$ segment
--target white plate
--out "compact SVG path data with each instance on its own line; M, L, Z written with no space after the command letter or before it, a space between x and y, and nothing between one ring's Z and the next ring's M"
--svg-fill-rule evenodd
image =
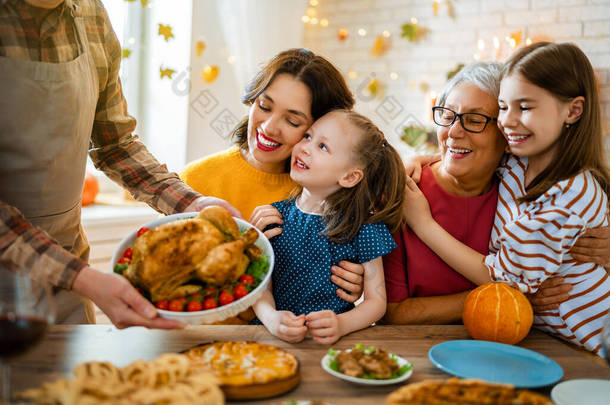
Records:
M188 324L198 325L203 323L208 324L221 321L228 318L236 315L253 305L262 295L269 283L274 265L274 256L272 246L266 237L249 223L239 218L234 218L238 225L240 231L250 228L256 229L259 236L255 244L263 249L263 256L268 256L269 266L269 270L265 277L257 287L246 296L230 304L209 310L190 312L176 312L165 310L157 310L160 317L179 321ZM133 246L137 237L137 229L129 234L120 242L113 255L111 262L111 269L113 269L118 260L121 258L126 248ZM141 226L151 229L166 223L184 219L192 218L198 215L197 211L170 215L152 221Z
M327 354L322 358L321 363L322 367L325 371L334 376L344 380L359 384L368 385L390 385L405 381L413 374L413 368L398 378L390 379L368 379L349 376L339 372L335 371L330 368L330 363L333 359ZM394 355L397 359L397 364L401 367L406 364L412 364L400 356ZM347 349L346 351L351 351L351 349Z
M610 380L594 379L576 379L562 382L556 385L551 392L551 399L558 405L606 405L610 404Z

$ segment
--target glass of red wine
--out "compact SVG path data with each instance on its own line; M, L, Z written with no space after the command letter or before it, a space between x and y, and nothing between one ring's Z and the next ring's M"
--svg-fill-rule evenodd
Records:
M10 402L11 395L10 372L10 360L26 351L40 341L44 334L48 325L54 321L54 307L48 283L38 282L31 279L29 273L24 270L14 266L0 263L0 364L2 380L2 393L1 400L6 403Z

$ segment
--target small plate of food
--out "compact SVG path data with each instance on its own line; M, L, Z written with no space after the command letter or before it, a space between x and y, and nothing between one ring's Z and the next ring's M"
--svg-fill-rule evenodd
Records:
M121 241L114 254L111 262L114 272L125 277L148 299L156 306L159 314L163 318L176 320L189 324L215 323L237 315L248 308L260 298L269 283L274 263L274 254L268 239L258 230L246 221L232 217L226 209L218 206L204 208L201 212L174 214L157 219L132 232Z
M341 351L330 348L328 352L322 359L321 364L323 369L330 374L344 380L360 384L369 385L390 385L405 381L413 374L413 365L404 358L388 352L383 348L376 348L372 346L365 347L361 344L357 344L352 348Z

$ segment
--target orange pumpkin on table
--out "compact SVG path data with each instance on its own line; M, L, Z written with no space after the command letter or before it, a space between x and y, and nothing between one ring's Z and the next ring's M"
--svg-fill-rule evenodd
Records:
M82 195L82 206L86 206L92 204L99 191L99 184L97 180L94 175L90 173L86 173L85 178Z
M531 305L524 294L504 283L491 282L480 286L470 292L465 301L463 315L463 322L470 335L475 339L492 341L509 344L515 344L521 341L528 334L533 322L533 311Z

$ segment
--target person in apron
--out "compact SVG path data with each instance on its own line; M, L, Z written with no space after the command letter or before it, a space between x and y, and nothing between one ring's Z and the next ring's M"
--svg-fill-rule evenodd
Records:
M97 106L99 85L95 63L91 53L83 19L79 14L79 8L70 0L65 0L72 16L74 34L78 44L78 56L69 62L52 63L0 57L0 86L4 100L11 100L1 104L0 115L0 202L18 209L25 219L46 233L63 247L86 262L89 254L89 247L80 222L81 212L81 200L87 156ZM102 273L87 266L80 270L74 281L72 290L54 288L57 323L95 323L92 301L84 296L91 297L118 327L137 325L166 328L178 327L182 324L156 318L156 310L123 279L114 275ZM51 9L60 5L64 0L27 0L30 5ZM19 251L8 246L1 255L0 261L18 262ZM199 197L187 208L199 210L210 203L219 202L209 197Z

